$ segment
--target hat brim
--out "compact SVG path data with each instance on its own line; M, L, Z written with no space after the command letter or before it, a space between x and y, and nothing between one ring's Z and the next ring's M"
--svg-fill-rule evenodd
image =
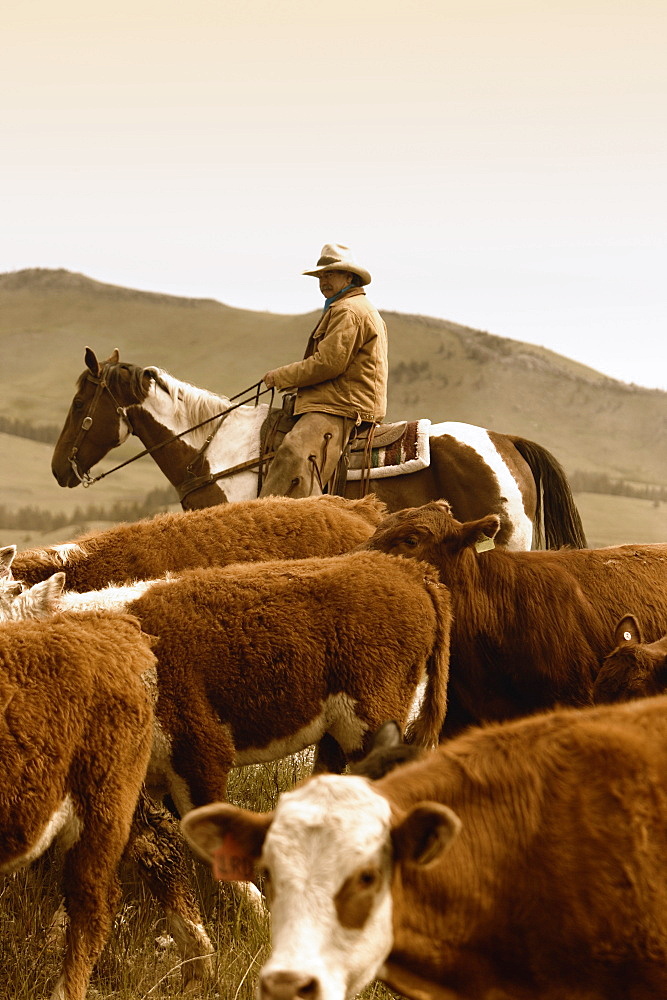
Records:
M310 276L319 277L323 272L335 270L349 272L357 275L361 280L363 286L371 283L371 276L368 271L356 265L352 265L347 262L342 261L324 265L312 270L307 270L302 272L303 275Z

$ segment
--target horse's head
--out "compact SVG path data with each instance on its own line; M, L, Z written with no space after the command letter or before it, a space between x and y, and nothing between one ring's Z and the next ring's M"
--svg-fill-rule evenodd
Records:
M100 363L91 349L86 347L85 358L86 368L77 381L76 391L52 457L52 471L60 486L72 488L84 481L90 469L112 449L123 443L132 431L125 412L126 407L144 401L150 387L151 377L136 366L120 363L117 348L106 361Z

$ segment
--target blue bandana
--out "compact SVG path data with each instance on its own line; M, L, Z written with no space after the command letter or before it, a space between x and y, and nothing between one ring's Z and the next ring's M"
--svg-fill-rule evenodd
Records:
M325 303L323 309L323 313L336 301L340 298L348 291L356 285L350 283L349 285L340 290L339 292L329 298L325 299Z

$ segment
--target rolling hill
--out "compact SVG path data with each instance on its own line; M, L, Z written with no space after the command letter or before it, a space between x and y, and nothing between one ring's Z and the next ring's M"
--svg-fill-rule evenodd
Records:
M0 346L2 361L0 416L58 428L62 425L88 345L104 360L117 346L124 361L162 367L177 377L225 395L234 395L259 380L266 370L301 357L308 334L320 312L291 316L232 308L214 300L184 298L117 287L65 270L31 269L0 275ZM568 472L602 473L628 482L667 485L667 393L620 382L546 349L479 331L448 321L383 311L390 337L389 419L461 420L533 439L551 450ZM148 458L96 487L96 493L59 490L50 474L50 446L2 434L0 448L4 471L0 483L0 505L43 505L57 510L91 502L104 503L166 484ZM138 448L128 445L107 460L107 468Z

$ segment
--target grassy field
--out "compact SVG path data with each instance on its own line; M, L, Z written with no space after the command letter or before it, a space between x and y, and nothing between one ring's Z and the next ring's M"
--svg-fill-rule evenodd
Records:
M60 970L61 951L47 946L46 938L51 919L59 903L60 858L50 853L29 868L0 879L0 1000L42 1000L50 994ZM88 995L93 1000L160 1000L181 994L182 974L178 955L165 935L165 923L160 909L131 870L122 871L123 901L109 942L94 973ZM214 883L207 869L198 863L192 866L207 930L215 948L215 975L192 995L193 1000L254 1000L257 974L269 952L270 930L269 917L258 917L247 902L238 900L229 886ZM230 799L241 805L264 810L272 807L278 794L309 773L311 758L309 753L272 765L258 765L236 770L230 783ZM367 1000L392 1000L397 996L379 983L373 983L360 995Z
M650 501L604 494L586 493L578 493L575 498L585 529L589 546L593 548L629 543L646 543L667 542L667 504L663 502L655 505Z
M52 446L7 434L0 433L0 467L3 471L0 481L0 504L12 510L30 507L71 515L76 508L94 504L109 507L118 502L141 501L151 489L168 487L168 483L152 459L145 457L116 472L90 488L79 486L73 489L60 488L51 473ZM94 469L95 475L109 470L143 449L137 440L131 440L123 446L115 450Z

